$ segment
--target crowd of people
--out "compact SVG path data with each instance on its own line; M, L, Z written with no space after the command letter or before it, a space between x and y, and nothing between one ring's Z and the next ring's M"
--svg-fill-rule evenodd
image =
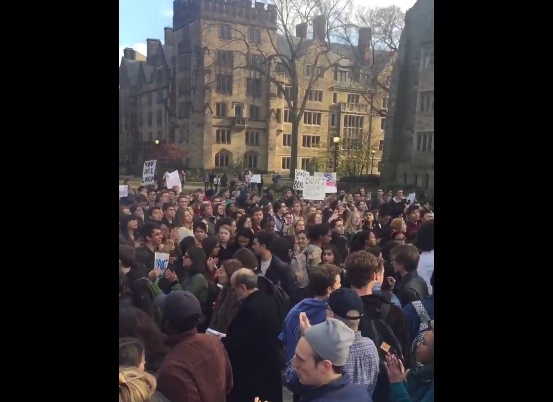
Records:
M288 188L278 198L272 189L253 192L246 183L235 191L220 183L221 187L198 189L187 194L163 186L129 188L129 196L119 199L119 402L283 402L284 385L298 402L429 402L434 400L434 212L428 203L407 202L401 189L394 194L378 189L373 198L370 190L362 188L353 193L328 194L324 201L310 201ZM167 268L156 265L156 253L170 254Z

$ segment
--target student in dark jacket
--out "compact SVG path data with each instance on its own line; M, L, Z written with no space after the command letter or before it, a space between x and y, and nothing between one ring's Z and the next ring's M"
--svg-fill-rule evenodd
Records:
M403 307L403 311L406 317L409 331L410 341L413 342L417 336L419 332L421 323L421 318L419 313L412 302ZM430 320L434 320L434 293L425 299L421 302L422 306L428 315ZM434 287L434 275L432 273L431 282L432 290Z
M346 275L351 284L351 288L361 297L364 305L364 316L373 319L379 317L384 304L388 304L389 306L386 322L394 334L398 341L405 363L406 368L410 368L412 363L410 348L411 344L408 333L406 318L402 310L383 295L373 294L372 290L376 282L377 276L381 270L380 261L373 255L365 251L361 251L350 254L347 259L345 267L346 271Z
M258 264L255 273L265 277L278 286L281 286L290 298L294 298L297 292L297 287L295 281L295 277L289 265L285 264L278 258L271 253L270 249L274 235L263 231L255 233L253 247L254 252L258 257Z
M417 248L410 244L402 244L392 249L390 253L391 259L395 273L401 278L395 285L394 292L398 297L403 307L412 302L423 300L429 295L428 288L425 280L419 276L417 270L420 254Z
M230 402L238 402L253 401L255 397L259 397L261 401L283 402L279 359L280 351L280 342L278 338L281 325L275 300L258 289L258 278L252 271L243 267L231 276L231 287L242 302L242 306L228 329L227 336L221 339L229 356L232 366L234 382L233 389L225 401Z

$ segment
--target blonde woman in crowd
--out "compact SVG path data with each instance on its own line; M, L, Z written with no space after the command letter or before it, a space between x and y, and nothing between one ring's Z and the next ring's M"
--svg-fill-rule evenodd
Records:
M119 402L169 402L169 400L155 390L157 383L155 377L151 374L141 371L135 367L119 367Z
M294 224L290 226L286 229L284 234L287 235L292 236L296 236L298 232L303 231L304 231L306 226L305 221L303 218L297 220Z
M178 239L179 243L186 237L190 236L194 237L193 228L193 220L194 216L192 210L187 208L188 209L179 209L176 214L176 220L178 227Z

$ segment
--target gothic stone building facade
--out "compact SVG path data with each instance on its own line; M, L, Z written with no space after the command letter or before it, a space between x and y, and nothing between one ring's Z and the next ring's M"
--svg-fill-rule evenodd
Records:
M384 134L385 111L387 106L387 95L376 91L369 102L367 87L355 78L355 54L373 54L358 48L370 42L370 28L360 29L359 47L331 44L333 52L327 57L317 59L317 66L312 65L326 33L326 20L320 16L313 19L313 38L307 38L307 23L296 26L296 36L287 38L277 33L275 6L245 0L233 2L201 0L174 0L173 29L165 28L164 46L156 39L149 39L145 61L138 60L133 49L126 50L120 69L120 112L126 123L120 124L120 133L127 145L125 149L137 150L136 156L140 158L140 148L153 141L176 142L190 153L185 163L191 168L231 168L237 165L262 171L288 172L291 165L291 127L288 108L285 97L260 69L269 56L277 52L287 55L297 45L302 55L297 61L299 79L300 103L307 96L305 112L299 128L297 166L306 169L311 158L321 155L320 147L332 143L332 137L339 134L343 143L363 137L369 139L375 173L379 173ZM389 81L394 54L384 53L380 60L383 81ZM281 83L284 91L291 91L291 79L276 63L271 73ZM309 93L305 95L312 73L327 69L311 86Z
M389 107L386 124L383 155L382 178L385 183L395 183L399 185L413 185L425 189L434 189L434 0L420 0L406 13L405 26L400 41L398 56L392 72Z

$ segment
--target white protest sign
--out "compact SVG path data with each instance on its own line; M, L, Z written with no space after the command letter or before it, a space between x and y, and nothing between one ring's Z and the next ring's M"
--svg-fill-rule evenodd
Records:
M414 192L412 193L410 193L407 198L407 202L409 203L413 203L414 202L416 197L416 193Z
M293 189L298 190L303 190L303 178L305 177L309 177L309 172L303 170L297 169L295 169L295 177L293 187Z
M180 193L182 189L182 185L181 183L179 174L177 170L174 171L166 174L165 178L167 187L169 189L171 189L176 186L179 188L179 193Z
M325 199L326 191L326 180L323 178L308 177L304 177L303 186L303 195L304 199L311 200L319 200L321 201Z
M334 172L331 173L315 172L313 177L320 178L324 178L326 182L327 190L326 188L326 193L337 193L336 180L336 173Z
M119 185L119 197L127 197L128 195L128 185Z
M155 252L154 265L154 269L159 269L163 271L167 268L169 262L169 258L170 254L164 253Z
M251 179L251 183L261 183L261 175L259 174L255 174L253 175L252 175Z
M157 160L152 160L148 161L145 161L143 166L142 183L144 185L151 185L155 183L155 172L156 168Z

